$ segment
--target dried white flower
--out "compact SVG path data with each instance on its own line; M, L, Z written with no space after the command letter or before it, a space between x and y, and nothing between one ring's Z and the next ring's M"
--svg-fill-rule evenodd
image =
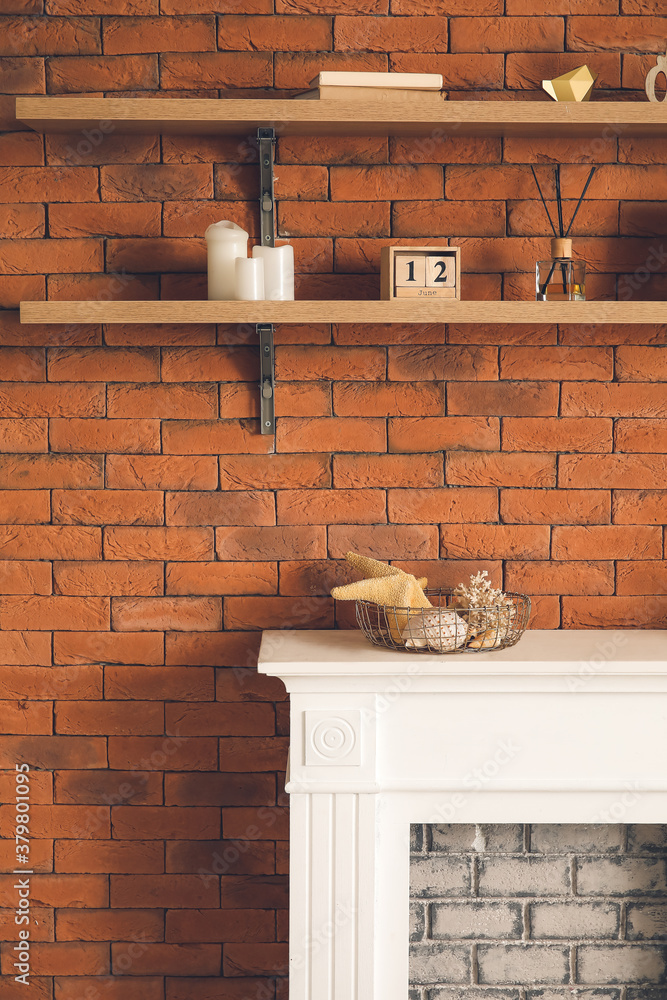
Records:
M493 587L491 581L488 577L488 573L485 569L470 577L469 584L461 583L453 590L454 603L463 608L484 608L502 606L511 603L501 590Z
M470 577L468 584L460 583L452 592L452 605L462 609L469 609L466 616L472 634L475 635L492 630L494 635L500 639L506 635L509 624L515 613L515 609L511 598L506 597L502 590L494 588L485 569ZM471 609L498 609L476 611Z

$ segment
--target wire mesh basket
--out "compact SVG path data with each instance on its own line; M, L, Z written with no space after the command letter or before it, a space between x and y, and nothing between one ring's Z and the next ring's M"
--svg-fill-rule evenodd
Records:
M379 605L365 600L356 600L356 620L365 636L374 644L402 651L417 653L471 653L506 648L516 644L527 627L531 606L530 599L523 594L505 593L506 604L479 608L461 608L455 602L452 589L429 589L424 592L434 607L426 609L405 608Z

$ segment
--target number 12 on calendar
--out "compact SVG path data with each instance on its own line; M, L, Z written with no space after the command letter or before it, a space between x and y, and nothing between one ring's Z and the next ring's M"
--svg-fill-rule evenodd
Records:
M435 298L460 299L460 248L416 247L391 246L383 248L381 252L381 295L382 299L405 298Z

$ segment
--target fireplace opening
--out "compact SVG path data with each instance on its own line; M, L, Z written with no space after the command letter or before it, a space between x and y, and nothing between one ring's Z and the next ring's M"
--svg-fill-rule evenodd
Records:
M467 824L420 824L411 826L409 1000L667 1000L667 825L626 825L605 823L586 825L548 824L471 825Z

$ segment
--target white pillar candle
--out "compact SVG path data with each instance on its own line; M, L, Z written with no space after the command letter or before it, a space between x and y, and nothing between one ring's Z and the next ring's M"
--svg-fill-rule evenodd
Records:
M238 257L235 262L236 292L236 300L261 300L265 298L264 289L264 261L260 258L244 258Z
M208 268L208 300L231 300L235 298L236 285L235 262L236 258L247 258L249 234L239 226L229 221L221 221L208 227L205 232L207 244Z
M284 245L277 247L255 246L252 252L253 258L263 259L264 265L265 298L271 300L294 300L294 254L292 245Z

